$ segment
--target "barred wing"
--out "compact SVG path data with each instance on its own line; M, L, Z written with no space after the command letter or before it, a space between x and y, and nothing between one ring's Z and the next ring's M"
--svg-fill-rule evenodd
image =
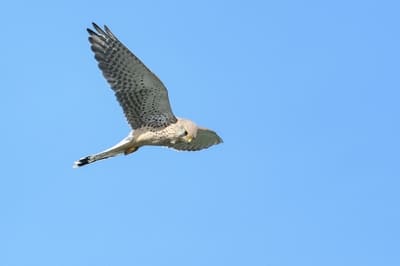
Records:
M198 128L197 132L197 136L190 143L182 142L178 142L174 144L169 144L168 146L175 149L179 150L188 151L195 151L207 148L213 145L215 145L223 142L223 140L217 134L217 133L211 130L203 128Z
M168 93L166 88L156 75L151 72L131 51L122 44L106 26L102 29L94 23L93 24L95 31L88 29L90 43L99 67L111 87L115 92L117 99L122 107L126 117L129 123L134 130L145 126L154 128L165 127L178 121L172 112L168 97Z

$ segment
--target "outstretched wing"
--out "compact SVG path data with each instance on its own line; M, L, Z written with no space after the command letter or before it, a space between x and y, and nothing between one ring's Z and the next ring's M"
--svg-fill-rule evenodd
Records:
M179 150L188 151L195 151L207 148L213 145L215 145L223 142L223 141L217 134L217 133L211 130L203 128L198 128L197 132L197 136L190 143L182 142L178 142L174 144L169 144L168 146L175 149Z
M122 107L126 117L133 130L139 128L146 126L156 128L165 127L178 121L172 112L168 97L168 93L166 88L156 75L151 72L139 59L122 44L106 26L102 29L94 23L93 24L95 31L88 29L90 43L99 67L102 71L104 76L115 92L117 99Z

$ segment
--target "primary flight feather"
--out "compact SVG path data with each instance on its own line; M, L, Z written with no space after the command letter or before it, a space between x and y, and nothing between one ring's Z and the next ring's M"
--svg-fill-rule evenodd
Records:
M103 29L93 23L94 30L88 29L90 45L101 71L115 93L116 97L122 108L128 122L133 129L128 136L114 146L102 152L84 157L74 163L74 167L79 167L103 159L122 154L129 154L146 145L165 146L179 150L194 151L204 149L216 144L222 143L222 139L214 131L199 127L192 121L175 117L170 106L167 89L155 74L154 74L127 48L117 39L106 25Z

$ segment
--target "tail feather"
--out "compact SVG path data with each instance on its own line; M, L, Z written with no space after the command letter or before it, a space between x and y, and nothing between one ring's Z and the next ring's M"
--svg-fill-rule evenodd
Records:
M94 162L100 160L106 159L123 153L127 154L135 151L139 148L135 147L132 147L132 131L127 137L114 146L104 151L97 154L87 156L82 158L75 162L74 163L73 168L77 168Z
M99 160L107 159L107 158L115 156L121 153L110 154L100 153L101 154L87 156L80 159L74 162L73 168L76 168L81 167Z
M73 168L77 168L83 166L92 162L91 157L92 156L87 156L83 158L82 158L77 161L74 162Z

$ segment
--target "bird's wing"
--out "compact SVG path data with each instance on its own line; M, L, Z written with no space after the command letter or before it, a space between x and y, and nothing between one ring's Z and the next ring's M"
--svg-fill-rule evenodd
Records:
M172 112L168 97L168 93L166 88L156 75L151 72L136 56L117 39L107 26L102 29L94 23L93 24L95 31L88 29L90 43L99 67L113 90L121 106L129 123L134 130L145 126L154 128L165 127L178 121Z
M179 150L188 151L195 151L207 148L213 145L215 145L223 142L222 138L217 135L217 133L211 130L203 128L198 128L197 135L190 143L182 142L178 142L174 144L169 144L168 146L175 149Z

